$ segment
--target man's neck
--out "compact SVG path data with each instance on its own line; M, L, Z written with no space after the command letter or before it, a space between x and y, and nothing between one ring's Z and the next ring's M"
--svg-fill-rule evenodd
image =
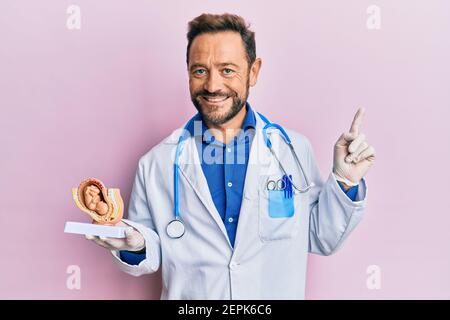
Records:
M242 127L245 118L247 113L247 108L244 106L234 117L225 123L221 125L214 125L206 122L207 128L211 129L211 133L214 135L215 139L225 144L227 144L238 134Z

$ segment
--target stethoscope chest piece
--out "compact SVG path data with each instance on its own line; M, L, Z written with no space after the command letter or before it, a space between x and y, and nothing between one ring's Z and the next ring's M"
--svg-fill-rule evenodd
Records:
M177 239L182 237L184 235L185 231L185 227L183 223L180 219L175 219L171 221L170 221L166 228L167 235L171 238L173 239Z

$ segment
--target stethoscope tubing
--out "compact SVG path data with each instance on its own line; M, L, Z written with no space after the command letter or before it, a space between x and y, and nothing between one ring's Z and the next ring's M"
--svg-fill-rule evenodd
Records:
M266 117L259 113L258 113L266 124L262 130L263 137L266 144L271 153L277 161L281 169L294 188L296 193L307 193L315 184L309 180L298 156L293 146L289 136L282 126L275 123L271 123ZM305 188L301 188L294 183L291 177L287 172L273 149L272 143L266 131L271 128L279 129L285 141L289 147L298 167L299 167L305 180L306 186ZM179 137L176 150L174 165L174 219L169 223L167 227L175 221L183 224L183 233L179 236L168 236L172 238L180 238L184 233L184 225L180 218L179 205L179 160L183 147L184 137L188 127L195 118L191 118L186 124L183 129L183 133Z

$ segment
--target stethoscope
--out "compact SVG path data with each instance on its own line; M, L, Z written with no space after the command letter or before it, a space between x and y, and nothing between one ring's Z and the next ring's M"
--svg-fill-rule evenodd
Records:
M294 193L307 193L314 185L314 183L309 181L289 136L282 126L275 123L271 123L266 117L259 113L260 118L266 123L262 130L264 141L266 145L278 163L285 176L288 178L294 189ZM287 172L276 154L273 150L271 141L266 131L271 128L279 129L286 143L289 147L298 166L305 180L306 187L302 188L298 186L293 182L291 177ZM195 117L192 117L186 124L183 129L183 133L179 137L176 149L174 165L174 219L169 222L166 228L167 235L173 239L181 238L185 233L185 228L184 224L180 218L179 203L179 160L184 144L185 134Z

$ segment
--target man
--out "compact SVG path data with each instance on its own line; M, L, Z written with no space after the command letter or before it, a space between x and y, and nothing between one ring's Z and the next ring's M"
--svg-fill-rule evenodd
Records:
M280 130L263 131L269 121L254 110L247 101L250 87L256 85L262 61L256 55L254 32L250 31L241 17L228 14L219 15L203 14L189 23L187 55L191 99L199 113L186 124L184 132L177 130L140 159L128 209L128 217L120 224L129 226L126 239L103 239L87 237L112 252L115 260L122 270L136 276L154 272L162 265L163 288L161 299L302 299L304 295L306 264L308 252L325 255L335 252L362 217L366 200L366 186L363 178L375 159L374 149L366 143L364 135L359 132L363 110L357 111L349 132L342 134L335 145L333 171L326 182L321 179L309 141L303 136L288 129L284 139ZM170 225L174 218L174 213L184 228L174 235ZM292 142L293 151L286 142L289 138Z

